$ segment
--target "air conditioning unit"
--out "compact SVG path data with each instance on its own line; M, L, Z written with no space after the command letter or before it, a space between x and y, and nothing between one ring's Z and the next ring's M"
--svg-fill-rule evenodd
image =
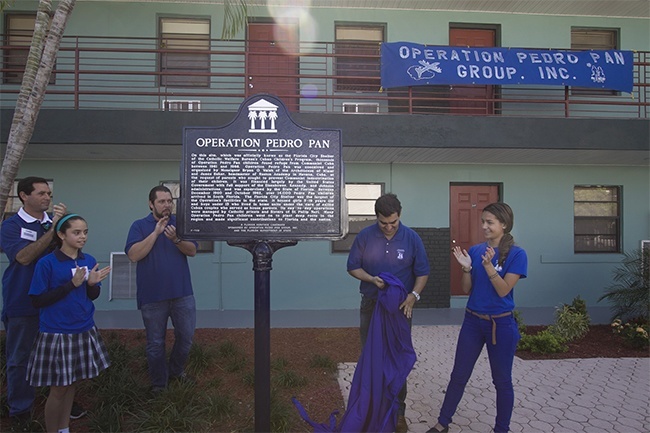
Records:
M162 100L162 111L185 111L196 112L200 111L201 101L199 100Z
M127 255L121 252L110 252L110 264L111 268L109 290L109 301L115 299L135 299L137 290L136 283L136 263L131 262Z
M342 111L345 113L355 113L374 114L379 113L379 103L369 102L342 102Z

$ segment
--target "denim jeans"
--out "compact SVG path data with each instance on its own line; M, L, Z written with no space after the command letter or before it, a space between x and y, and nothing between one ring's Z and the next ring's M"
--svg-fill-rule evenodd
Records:
M362 295L360 307L360 329L361 347L365 346L372 316L378 299L372 299ZM398 395L399 405L398 414L404 416L406 407L405 401L407 394L407 383L405 383ZM409 318L409 326L412 322Z
M39 330L39 315L34 316L18 317L7 318L4 324L6 332L6 356L7 398L10 416L15 416L32 410L35 395L35 391L26 379L26 370L33 345Z
M146 348L146 354L152 387L166 388L169 377L180 377L183 373L186 362L189 354L196 325L196 309L194 295L141 305L141 312L146 332L147 341ZM170 316L174 330L174 343L168 363L166 359L166 350L165 343L168 320Z
M503 432L508 432L514 404L514 391L512 381L512 370L515 352L520 336L516 322L512 315L506 317L494 319L496 323L496 345L492 345L492 322L475 316L467 311L459 335L451 379L446 392L438 421L443 426L449 425L461 399L466 385L469 380L476 362L485 344L486 345L493 380L496 390L496 417L494 431L498 433Z

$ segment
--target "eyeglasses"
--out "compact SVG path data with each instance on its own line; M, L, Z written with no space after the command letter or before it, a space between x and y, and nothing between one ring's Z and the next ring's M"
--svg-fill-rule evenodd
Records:
M48 222L41 223L41 227L46 231L48 231L52 226L52 222L48 221Z

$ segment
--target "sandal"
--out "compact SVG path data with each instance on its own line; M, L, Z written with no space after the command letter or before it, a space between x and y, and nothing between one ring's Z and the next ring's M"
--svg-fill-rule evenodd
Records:
M442 427L442 425L440 424L436 424L436 425L427 431L427 433L445 433L449 432L449 428L448 426L444 427L443 428L442 430L437 429L436 427L440 426Z

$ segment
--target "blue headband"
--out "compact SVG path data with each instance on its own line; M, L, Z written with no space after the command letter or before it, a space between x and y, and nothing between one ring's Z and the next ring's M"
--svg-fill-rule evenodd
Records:
M69 219L73 217L77 217L80 215L76 214L68 214L60 219L57 224L56 227L56 232L60 231L60 229L63 223Z

